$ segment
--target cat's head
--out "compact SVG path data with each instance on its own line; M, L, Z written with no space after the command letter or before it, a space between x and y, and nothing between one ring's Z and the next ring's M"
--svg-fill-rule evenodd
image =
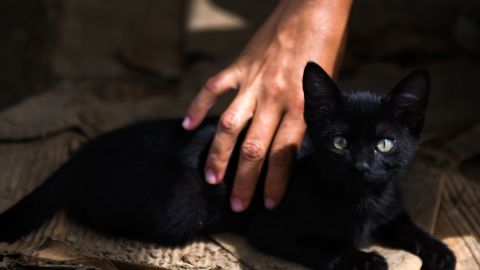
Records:
M305 101L304 117L307 125L307 131L317 154L330 163L336 171L357 175L359 179L367 181L379 181L390 178L404 168L412 158L415 151L424 122L429 90L429 77L427 71L414 71L398 83L388 95L383 97L367 92L357 92L347 93L340 91L335 83L323 69L313 62L309 62L305 68L303 79L303 85Z

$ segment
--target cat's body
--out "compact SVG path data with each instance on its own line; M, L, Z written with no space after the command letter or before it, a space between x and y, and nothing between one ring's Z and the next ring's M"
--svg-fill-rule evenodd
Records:
M410 94L424 95L401 89L393 91L391 98L381 98L370 93L340 94L326 74L317 65L309 64L304 74L305 114L309 135L305 138L294 168L285 200L276 210L266 210L263 205L263 190L259 188L249 209L242 214L234 214L229 207L229 196L236 168L239 144L235 148L224 181L218 185L207 184L203 177L203 169L208 149L215 132L217 119L207 119L198 130L192 133L182 130L180 120L170 120L141 123L103 135L84 146L44 184L23 200L0 216L0 240L14 240L39 226L58 209L64 208L76 218L104 232L149 240L164 244L181 244L198 234L225 231L232 231L243 234L257 247L263 251L319 269L387 269L385 261L379 254L362 252L357 248L374 241L413 252L423 260L423 269L454 269L455 258L445 245L419 229L411 222L402 205L396 179L413 155L423 121L413 114L423 112L427 101L411 111L412 102ZM387 154L380 154L371 143L383 138L391 138L395 145ZM402 110L392 110L392 99L397 99ZM336 148L332 148L332 137Z

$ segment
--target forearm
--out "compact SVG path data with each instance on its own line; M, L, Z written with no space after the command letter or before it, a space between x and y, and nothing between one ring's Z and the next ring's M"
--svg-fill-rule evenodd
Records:
M277 35L272 39L276 40L278 46L288 50L292 50L296 56L301 58L305 63L308 61L314 61L322 65L322 67L330 73L334 72L338 57L342 49L344 39L352 0L297 0L293 1L289 0L282 0L267 21L257 33L253 40L260 36L269 35ZM270 31L271 27L275 28L275 32Z

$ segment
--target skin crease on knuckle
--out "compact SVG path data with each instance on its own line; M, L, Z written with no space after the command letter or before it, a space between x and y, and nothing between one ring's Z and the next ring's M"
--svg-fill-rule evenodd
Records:
M211 82L212 80L216 80L216 78L211 78L213 79L209 79L203 86L203 89L213 95L218 95L219 93L217 86L215 83Z
M226 111L222 116L219 123L221 131L227 134L232 135L237 133L239 128L239 124L237 119L238 119L235 113L230 111Z
M290 96L292 91L289 91L290 86L295 85L295 84L288 82L280 76L276 76L271 79L267 76L268 77L264 79L262 89L262 99L269 103L279 103L284 106L288 104L288 99L286 102L285 97Z
M262 162L265 157L266 152L266 148L260 140L256 139L247 139L243 144L241 149L241 153L240 153L242 160L247 161L245 162L253 163Z
M241 129L240 121L237 114L232 111L226 111L221 117L218 124L217 133L218 134L214 140L209 153L205 169L205 177L208 183L213 184L217 184L223 179L226 168L227 167L230 154L233 150L236 139ZM228 139L221 140L226 136Z
M223 72L219 74L207 80L207 81L203 86L204 89L214 95L218 95L220 90L220 86L219 85L222 80L224 80L224 72Z
M260 133L261 138L253 139L248 137L241 143L239 167L251 169L242 170L243 180L236 176L234 186L242 185L242 193L253 193L257 179L246 179L256 176L257 164L262 164L267 155L273 167L288 167L283 171L288 175L296 153L282 149L289 145L294 145L297 152L302 139L298 134L303 134L305 127L303 120L303 109L302 72L306 63L313 60L319 63L330 73L334 70L348 18L351 0L343 0L332 2L324 0L305 0L293 1L281 0L272 14L252 38L240 56L228 67L208 80L203 88L214 96L218 96L232 89L238 89L244 98L241 102L237 102L236 111L229 110L222 115L214 141L222 140L209 155L208 160L213 159L214 154L230 159L229 144L235 144L237 137L248 118L256 118L258 113L268 111L278 118L270 120L279 128L274 135ZM221 174L223 164L215 167L217 175ZM266 179L269 185L277 185L275 181ZM258 130L247 130L251 134L258 134ZM277 149L272 153L267 153L271 143L271 149ZM250 201L242 201L243 205L248 205ZM266 187L266 190L278 189ZM291 129L296 131L287 131L283 129ZM272 138L265 142L267 136ZM279 175L266 172L268 175ZM276 138L277 134L281 134L280 138ZM281 200L279 194L276 199ZM283 177L280 181L283 186ZM238 95L233 102L239 98ZM214 153L219 151L224 153Z

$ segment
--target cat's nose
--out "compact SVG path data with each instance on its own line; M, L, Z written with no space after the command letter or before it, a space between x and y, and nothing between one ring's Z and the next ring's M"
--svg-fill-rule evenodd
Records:
M366 172L370 171L371 168L369 163L367 161L363 160L358 160L360 161L356 161L355 166L358 170L362 172Z

